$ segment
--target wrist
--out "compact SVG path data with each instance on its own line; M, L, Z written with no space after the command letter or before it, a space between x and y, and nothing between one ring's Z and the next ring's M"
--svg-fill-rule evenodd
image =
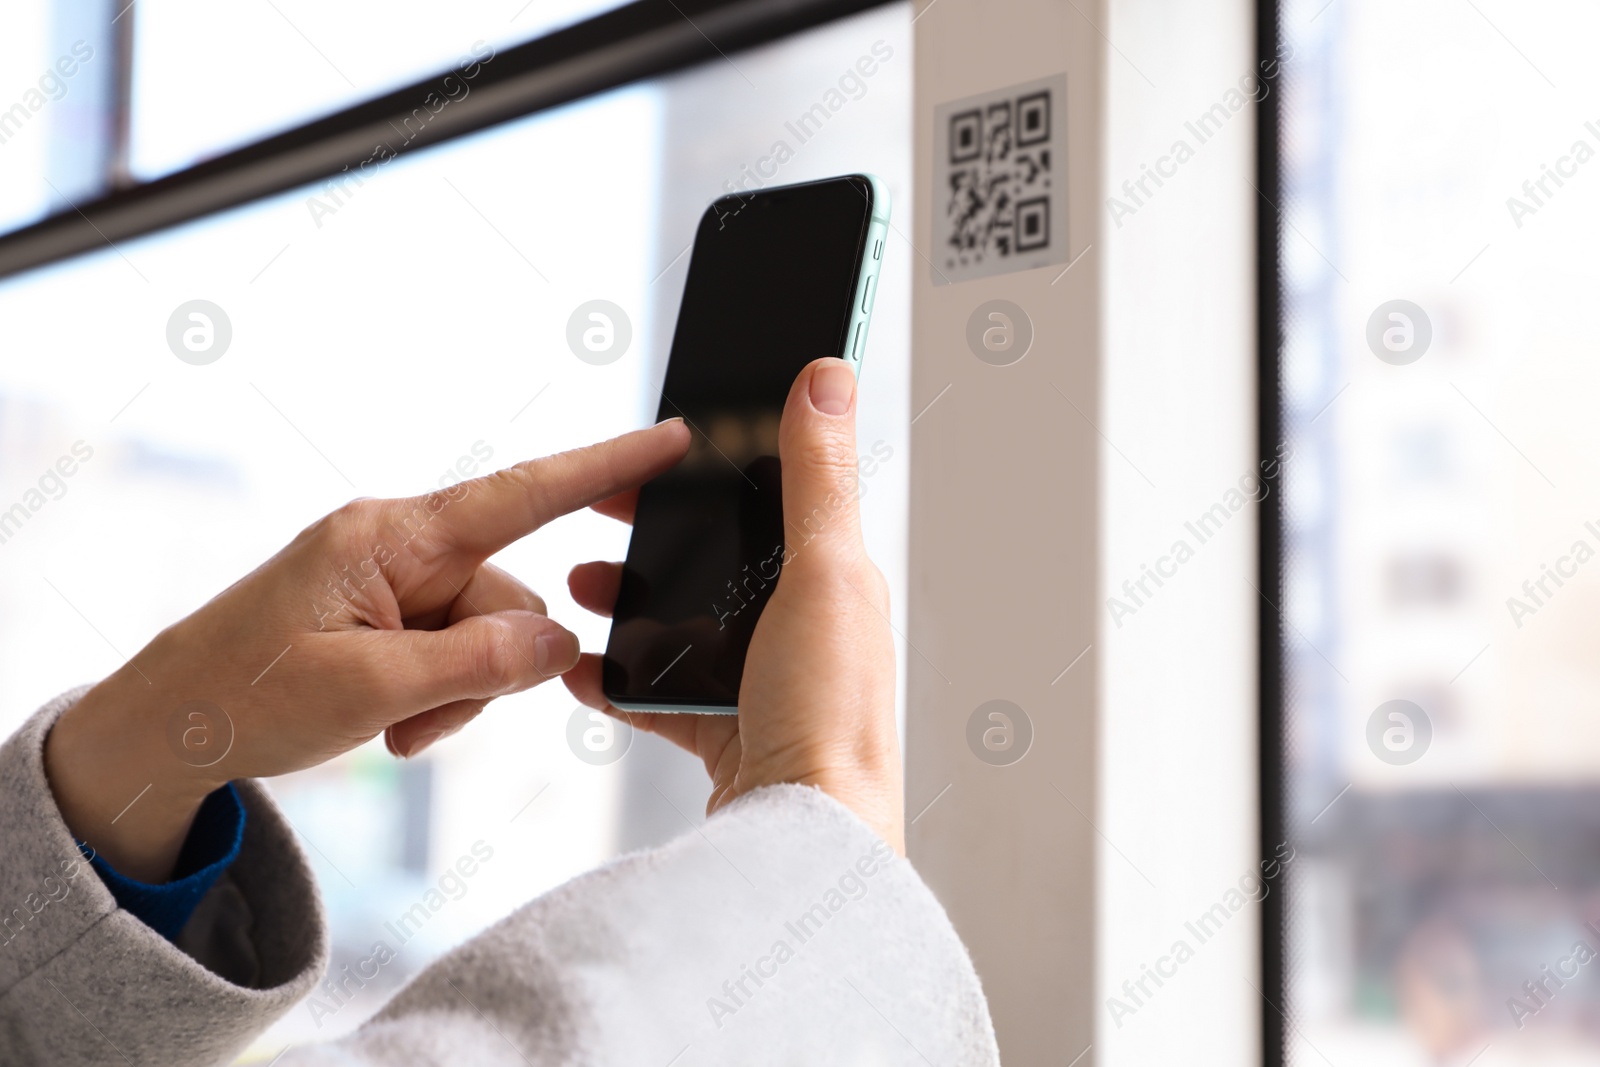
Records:
M58 807L69 830L122 874L137 881L158 884L168 880L202 800L224 782L212 770L187 763L168 743L169 719L180 704L169 701L137 672L125 667L90 690L59 718L45 741L44 768Z

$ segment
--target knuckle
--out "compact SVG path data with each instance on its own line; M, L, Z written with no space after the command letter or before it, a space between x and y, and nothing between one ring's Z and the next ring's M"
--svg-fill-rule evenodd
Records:
M367 497L359 497L351 500L338 508L327 517L331 525L339 529L364 529L370 526L374 518L383 505L382 501Z
M488 476L506 490L508 496L526 501L527 511L542 523L547 494L544 488L544 479L540 473L545 460L537 460L508 467Z
M467 657L469 684L473 691L488 696L501 694L511 690L520 674L521 652L511 629L498 620L487 620L485 632L474 640Z
M849 440L837 434L829 433L802 442L798 445L796 458L802 466L812 470L829 473L842 477L846 475L853 477L856 470L856 459L855 450Z
M377 502L370 498L355 498L314 521L302 531L297 540L337 545L348 541L370 526L374 507Z

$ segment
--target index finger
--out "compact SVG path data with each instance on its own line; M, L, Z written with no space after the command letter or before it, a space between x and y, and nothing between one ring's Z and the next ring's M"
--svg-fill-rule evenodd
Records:
M674 466L687 452L691 434L681 419L670 419L647 429L636 431L589 446L521 463L455 487L464 491L439 513L433 524L436 534L455 550L489 556L559 516L589 506L637 486Z

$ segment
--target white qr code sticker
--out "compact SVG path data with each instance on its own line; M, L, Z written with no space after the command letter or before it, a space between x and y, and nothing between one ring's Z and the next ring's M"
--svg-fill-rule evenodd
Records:
M935 138L932 263L934 284L945 284L1067 262L1066 167L1066 75L1062 74L940 105L935 114Z

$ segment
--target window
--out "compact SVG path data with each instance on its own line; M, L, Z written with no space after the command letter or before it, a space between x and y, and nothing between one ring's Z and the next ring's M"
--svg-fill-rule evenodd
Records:
M1600 879L1594 799L1600 776L1593 726L1596 512L1590 495L1594 382L1592 292L1600 278L1585 242L1595 211L1588 172L1600 139L1570 94L1593 77L1578 45L1595 32L1594 10L1574 3L1534 11L1497 3L1452 6L1309 0L1281 5L1286 60L1282 142L1283 408L1285 461L1283 791L1289 836L1302 859L1293 864L1284 933L1289 1063L1467 1063L1493 1044L1483 1063L1585 1061L1600 1050L1594 983L1581 977L1600 942L1591 926Z

